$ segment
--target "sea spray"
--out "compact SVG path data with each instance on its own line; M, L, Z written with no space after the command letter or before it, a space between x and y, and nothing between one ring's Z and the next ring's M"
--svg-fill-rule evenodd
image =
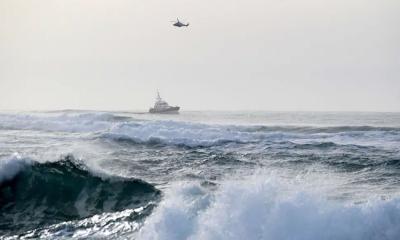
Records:
M363 203L351 204L327 200L311 191L290 191L294 186L286 186L275 179L259 177L257 178L222 182L216 191L207 189L196 183L178 183L167 194L156 210L146 221L144 226L138 234L138 239L190 239L194 240L221 239L298 239L302 240L311 239L352 239L356 240L371 239L400 239L400 199L380 200L372 199Z
M0 159L0 186L5 181L11 180L19 172L26 167L32 163L32 160L28 159L29 158L24 158L17 153L14 153L12 156L3 158Z

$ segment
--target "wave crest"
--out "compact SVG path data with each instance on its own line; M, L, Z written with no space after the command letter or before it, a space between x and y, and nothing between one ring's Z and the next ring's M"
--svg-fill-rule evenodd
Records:
M109 132L103 134L102 137L118 141L130 141L134 143L159 144L194 147L206 147L234 142L235 143L243 143L256 142L260 140L262 136L257 134L238 131L225 127L221 126L170 121L148 121L141 123L123 123L114 125Z
M68 156L57 162L35 163L21 169L11 178L7 179L0 184L0 211L2 215L0 222L0 229L7 229L14 233L36 228L43 226L71 220L84 218L105 212L112 212L138 208L158 199L160 195L160 191L153 186L141 180L130 178L113 177L103 178L92 175L83 164L77 163L72 156Z
M26 158L22 158L18 153L16 153L11 156L12 157L0 159L0 184L5 181L10 180L16 175L23 169L31 164L32 162L31 160Z
M15 130L33 130L50 131L73 132L82 132L103 131L109 129L113 122L118 122L130 120L132 118L115 115L108 113L97 112L77 113L71 113L67 112L60 114L0 114L0 129Z
M183 184L176 186L167 194L165 199L146 221L144 226L139 233L139 239L195 239L283 239L352 239L356 240L371 239L385 239L394 240L400 238L400 199L371 201L366 203L348 205L321 199L306 191L292 193L288 194L286 189L278 183L267 180L259 180L255 181L244 181L224 182L215 193L197 184Z

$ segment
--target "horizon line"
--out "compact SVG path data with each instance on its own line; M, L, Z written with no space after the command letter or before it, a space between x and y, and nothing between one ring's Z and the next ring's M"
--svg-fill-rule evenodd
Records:
M234 109L236 110L228 109L210 109L206 110L202 109L188 109L186 110L182 110L179 112L297 112L312 113L310 112L317 113L400 113L400 110L395 111L391 110L392 111L382 110L278 110L256 109L258 110L252 109ZM62 112L75 111L80 112L78 111L99 112L123 112L137 114L141 114L148 113L148 109L120 109L116 110L104 109L95 109L63 108L58 109L0 109L0 112Z

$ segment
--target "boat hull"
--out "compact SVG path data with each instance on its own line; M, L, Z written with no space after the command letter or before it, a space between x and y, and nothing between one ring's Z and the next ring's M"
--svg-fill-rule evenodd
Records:
M158 114L178 114L180 109L181 108L177 106L175 107L170 107L163 109L159 109L151 108L149 109L149 113Z

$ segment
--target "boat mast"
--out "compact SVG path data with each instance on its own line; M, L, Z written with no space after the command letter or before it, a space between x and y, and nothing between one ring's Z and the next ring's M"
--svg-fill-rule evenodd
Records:
M157 95L156 99L157 101L161 101L162 100L160 96L158 89L157 91Z

